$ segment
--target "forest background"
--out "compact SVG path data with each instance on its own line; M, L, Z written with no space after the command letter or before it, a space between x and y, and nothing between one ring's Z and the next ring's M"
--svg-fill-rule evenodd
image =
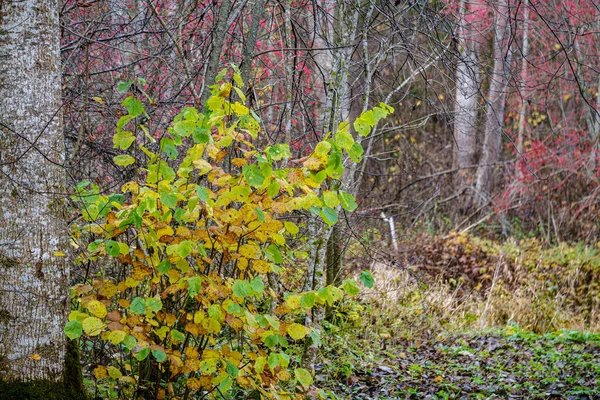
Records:
M0 253L0 366L2 381L61 381L59 389L19 388L64 396L64 375L80 375L78 363L63 363L81 350L84 381L70 382L65 389L102 398L223 398L372 396L372 387L388 396L405 396L420 387L440 397L466 391L437 371L426 374L419 359L397 370L360 374L430 340L443 343L448 332L501 330L501 335L565 334L570 339L596 342L599 323L598 135L600 131L599 12L595 1L468 0L452 1L249 1L46 1L0 3L0 51L6 61L0 83L2 102ZM557 391L597 390L597 382L584 377ZM413 380L397 384L408 368ZM532 391L521 381L517 390ZM364 343L378 344L367 352Z

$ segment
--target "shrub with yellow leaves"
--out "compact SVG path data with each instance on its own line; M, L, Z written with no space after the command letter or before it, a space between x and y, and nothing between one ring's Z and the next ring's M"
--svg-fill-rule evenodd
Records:
M122 357L120 366L98 366L94 371L95 379L111 379L141 387L153 387L157 397L200 396L238 390L255 391L269 398L279 391L281 382L292 382L289 387L308 388L312 383L310 372L302 368L289 347L308 339L319 342L317 334L301 323L313 307L333 304L345 294L357 295L359 286L349 279L340 288L332 286L313 291L283 295L267 285L296 257L286 242L300 231L298 225L285 217L305 211L320 216L330 225L336 222L340 207L352 212L356 207L354 197L340 190L320 192L324 182L339 179L344 171L342 159L344 152L357 163L362 158L362 147L348 131L348 123L342 124L338 132L317 144L314 152L302 163L288 163L291 153L287 144L279 143L258 149L256 143L263 143L258 117L244 105L243 83L234 70L234 84L227 82L214 85L204 114L189 106L182 110L159 143L159 152L152 152L127 127L139 127L140 118L147 116L141 101L130 95L123 103L129 113L119 119L113 143L125 153L115 157L115 164L135 169L137 180L122 185L122 193L102 195L96 186L86 182L79 184L73 199L80 203L84 223L73 230L73 240L80 240L82 232L94 233L99 238L87 246L86 259L114 258L125 272L120 278L106 277L74 286L72 291L77 307L71 314L64 331L71 338L98 338L109 343ZM354 125L364 137L376 122L393 110L383 104L359 118ZM230 96L234 93L242 100L232 103ZM178 157L181 148L187 149L183 158Z

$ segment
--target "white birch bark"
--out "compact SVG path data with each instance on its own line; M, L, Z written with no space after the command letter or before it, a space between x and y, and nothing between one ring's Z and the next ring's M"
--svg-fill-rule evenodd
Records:
M504 118L506 92L510 70L511 54L508 47L510 34L508 5L506 0L498 0L495 18L494 59L494 65L492 74L490 78L490 83L486 113L485 129L482 150L482 156L477 171L476 189L480 203L486 202L489 198L494 186L494 170L500 158L501 142Z
M0 378L7 381L45 380L57 382L62 378L66 340L63 331L69 306L68 275L68 263L58 252L66 253L67 235L64 204L62 198L65 191L64 154L61 109L61 85L58 2L53 0L0 1L0 164L1 168L0 183Z
M456 70L456 90L454 112L454 137L455 141L454 152L454 167L459 170L457 184L460 186L464 185L470 175L468 168L474 164L477 149L476 124L478 111L479 89L479 69L476 42L468 34L464 21L467 0L461 0L459 8L459 20L458 37L459 57Z

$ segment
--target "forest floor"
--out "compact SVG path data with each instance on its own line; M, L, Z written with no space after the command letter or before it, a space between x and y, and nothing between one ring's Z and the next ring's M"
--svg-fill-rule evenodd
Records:
M321 386L330 386L329 397L335 399L545 399L600 399L600 335L568 331L543 335L537 335L510 327L504 330L473 334L454 334L429 340L402 340L377 351L371 350L371 364L354 369L353 374L332 387L324 382ZM317 385L320 378L317 374Z

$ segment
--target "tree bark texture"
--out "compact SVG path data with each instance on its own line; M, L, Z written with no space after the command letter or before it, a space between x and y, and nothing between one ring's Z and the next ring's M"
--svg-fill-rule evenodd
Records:
M511 53L509 49L510 34L508 5L506 0L498 0L495 19L494 58L494 65L492 74L490 78L490 85L486 113L485 130L482 151L482 155L477 172L476 188L478 195L479 202L484 203L489 199L494 186L494 170L500 158L500 151L503 128L506 92L511 61Z
M212 40L210 56L202 93L202 103L204 104L210 96L210 86L215 85L215 79L220 68L220 59L224 42L227 34L228 16L231 10L231 0L223 0L220 6L218 15L212 36Z
M63 331L69 307L68 266L65 257L67 242L66 212L63 197L65 192L64 149L62 129L58 2L54 0L2 0L0 4L0 287L0 380L6 382L40 380L55 382L61 381L63 377L66 341Z
M459 17L458 40L459 54L456 71L456 90L454 112L454 167L458 170L457 187L470 183L471 174L469 169L475 162L477 146L476 125L478 111L479 87L479 67L477 57L476 41L467 34L464 18L466 5L464 0L460 4Z

